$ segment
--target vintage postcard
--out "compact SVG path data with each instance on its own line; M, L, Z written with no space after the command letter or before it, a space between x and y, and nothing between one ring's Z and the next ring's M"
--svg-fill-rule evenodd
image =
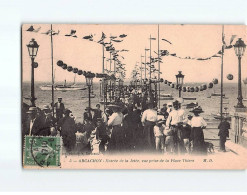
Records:
M246 25L207 25L123 24L23 24L21 28L22 52L21 64L22 68L22 119L21 124L22 138L22 161L24 169L247 169L247 163L247 82Z

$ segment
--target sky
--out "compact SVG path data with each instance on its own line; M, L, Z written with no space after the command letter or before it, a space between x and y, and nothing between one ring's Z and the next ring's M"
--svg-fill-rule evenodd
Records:
M53 36L53 47L55 75L55 81L60 82L65 80L73 82L74 74L61 68L56 65L57 61L61 60L68 65L84 70L98 73L102 73L102 46L96 42L101 38L102 31L107 37L105 40L109 42L109 36L118 36L123 33L127 35L120 43L113 43L115 48L120 50L125 49L130 51L120 53L125 59L118 58L125 64L127 78L129 78L136 63L141 61L141 56L145 54L145 48L150 48L149 36L157 38L151 42L152 57L158 57L154 52L158 50L158 43L157 39L158 33L158 24L148 25L126 24L122 25L118 24L114 25L78 24L53 24L53 29L56 33L59 29L59 35ZM177 56L184 57L188 56L198 58L204 58L209 57L217 53L221 49L222 43L222 25L169 25L159 24L160 50L167 50L171 53L176 53ZM28 50L26 46L33 37L40 46L37 56L35 60L40 65L35 70L35 81L40 81L51 82L51 42L50 37L42 33L50 29L50 24L25 24L22 27L22 59L23 81L31 81L31 60L28 54ZM216 78L220 79L221 58L214 58L203 61L187 59L181 59L170 56L164 56L162 59L163 63L160 64L162 73L161 77L175 83L175 76L179 70L185 75L184 82L209 82ZM237 82L238 74L238 60L233 49L225 50L224 61L224 81L227 82ZM224 25L224 31L226 44L228 45L232 35L238 35L233 42L233 45L238 38L242 38L247 44L246 31L246 26L242 25ZM242 78L247 77L247 53L242 59ZM38 33L25 31L32 25L36 29L41 28ZM72 29L76 31L77 38L63 36L69 34ZM91 34L95 35L93 42L81 38ZM77 82L85 82L84 76L77 75ZM226 79L226 74L233 74L234 78L232 81ZM109 59L109 52L105 51L105 57ZM168 40L173 44L170 44L162 40L163 38ZM149 60L149 52L147 52L147 63ZM104 62L107 63L109 68L109 62Z

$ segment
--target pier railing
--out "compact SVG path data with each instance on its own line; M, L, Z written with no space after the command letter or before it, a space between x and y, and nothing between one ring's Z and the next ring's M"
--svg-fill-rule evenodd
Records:
M247 148L247 113L243 112L235 112L233 117L232 118L232 128L230 134L230 139L236 143L237 144L239 144Z

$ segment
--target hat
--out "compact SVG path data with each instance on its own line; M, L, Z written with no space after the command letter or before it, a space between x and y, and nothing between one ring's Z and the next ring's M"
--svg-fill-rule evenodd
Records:
M204 112L200 106L199 106L195 108L191 111L189 112L198 113L203 113Z
M49 105L44 105L43 108L43 110L50 110L50 109Z
M90 107L86 107L85 110L91 110L91 108Z
M162 105L164 106L168 105L166 104L166 103Z
M173 103L173 106L178 105L179 105L179 101L177 100L176 99Z
M68 109L65 109L64 113L67 114L72 113L72 111Z
M58 97L58 100L61 100L62 98L63 97Z
M33 113L37 111L37 107L29 107L29 110L25 113Z

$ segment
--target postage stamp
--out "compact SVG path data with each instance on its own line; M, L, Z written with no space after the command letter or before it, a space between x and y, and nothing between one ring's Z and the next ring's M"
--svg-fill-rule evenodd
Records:
M56 166L60 166L61 144L61 137L57 136L57 137L46 136L48 137L38 136L25 136L24 154L23 165L24 166L38 166L43 167Z

